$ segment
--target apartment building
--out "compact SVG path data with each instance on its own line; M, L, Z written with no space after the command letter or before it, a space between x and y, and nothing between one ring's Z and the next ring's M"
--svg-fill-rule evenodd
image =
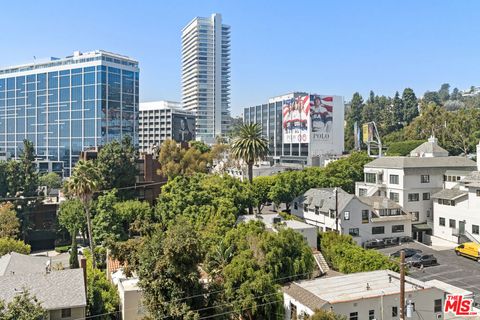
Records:
M337 230L337 220L338 222L338 229L341 234L350 234L359 245L363 245L366 241L375 239L402 238L411 236L411 231L412 219L411 215L403 211L400 205L385 197L377 196L366 197L353 195L346 192L341 189L325 188L314 189L309 190L302 195L294 199L291 208L291 213L296 216L302 219L307 223L318 227L319 231L324 231ZM338 212L338 217L336 214L336 209Z
M434 236L450 241L460 243L472 241L476 242L480 242L480 157L480 142L477 146L477 171L473 171L468 173L462 172L457 172L453 175L446 175L445 180L445 188L432 195L434 217L433 221L434 225L433 232Z
M412 214L413 224L412 229L413 237L419 241L423 241L424 234L432 234L433 222L433 202L432 195L443 189L444 185L444 178L447 172L470 171L476 170L476 163L466 157L454 156L448 156L448 152L439 146L436 138L432 137L412 151L410 156L400 157L384 157L378 158L364 166L364 182L356 182L356 196L384 196L397 203L402 207L404 211Z

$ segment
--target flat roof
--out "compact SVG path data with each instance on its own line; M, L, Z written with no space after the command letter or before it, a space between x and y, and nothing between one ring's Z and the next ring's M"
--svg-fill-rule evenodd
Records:
M364 168L397 168L401 169L406 168L430 168L434 167L445 168L471 168L475 171L476 163L472 160L468 159L464 157L457 156L439 157L415 157L390 156L378 158L366 164Z
M382 296L399 294L400 290L400 282L398 273L388 270L380 270L378 271L356 273L328 278L320 278L312 280L307 280L294 282L294 284L304 289L321 300L332 304ZM432 288L433 286L407 276L405 276L405 292L412 292Z

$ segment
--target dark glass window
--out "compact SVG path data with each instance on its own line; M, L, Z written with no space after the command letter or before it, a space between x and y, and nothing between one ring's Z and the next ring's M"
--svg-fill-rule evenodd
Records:
M385 229L384 226L380 226L378 227L372 227L372 234L383 234L385 233Z

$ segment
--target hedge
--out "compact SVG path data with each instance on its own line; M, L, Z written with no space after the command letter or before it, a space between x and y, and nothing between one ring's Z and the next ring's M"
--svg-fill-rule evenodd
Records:
M388 269L394 271L399 272L399 267L398 263L392 261L387 257L375 250L369 249L365 249L357 245L349 235L339 235L334 232L326 232L320 234L320 245L321 251L331 268L342 273L353 273Z
M420 145L426 141L423 140L408 140L404 141L391 143L388 147L386 154L389 156L405 156L409 155L412 150L416 148Z

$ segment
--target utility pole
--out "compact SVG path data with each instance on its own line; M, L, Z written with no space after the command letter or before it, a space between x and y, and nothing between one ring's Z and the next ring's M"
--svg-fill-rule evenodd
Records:
M335 213L336 217L335 219L336 227L336 231L338 235L339 233L339 227L338 223L339 223L338 204L338 188L336 187L334 188L335 196Z
M405 254L404 250L401 250L400 253L400 304L400 320L405 320Z

